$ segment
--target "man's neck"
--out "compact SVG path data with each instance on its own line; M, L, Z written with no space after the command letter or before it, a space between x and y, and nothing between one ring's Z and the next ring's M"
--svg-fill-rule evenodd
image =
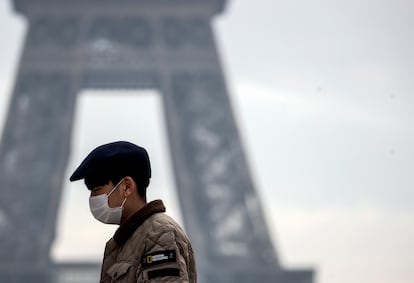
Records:
M147 203L142 200L141 200L134 202L134 205L130 207L124 207L124 209L121 221L121 225L126 222L129 218L145 206L146 204Z

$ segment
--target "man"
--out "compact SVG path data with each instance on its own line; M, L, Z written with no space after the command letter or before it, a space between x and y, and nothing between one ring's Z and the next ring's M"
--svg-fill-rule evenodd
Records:
M91 212L96 219L107 224L116 224L120 225L114 235L106 244L101 272L101 282L187 282L192 283L197 281L194 257L191 243L179 225L170 217L165 214L165 208L161 199L146 203L146 192L151 176L151 168L149 158L145 149L129 142L121 141L99 146L88 155L70 177L70 181L74 181L84 179L85 185L91 192L89 202Z

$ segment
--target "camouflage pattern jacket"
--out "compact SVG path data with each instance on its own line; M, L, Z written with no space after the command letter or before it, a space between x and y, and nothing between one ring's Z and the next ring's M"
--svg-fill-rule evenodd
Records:
M101 283L109 283L118 282L122 283L161 282L180 282L197 283L196 270L193 251L189 240L180 226L170 217L165 214L165 208L161 200L157 200L147 204L134 215L119 227L112 238L107 242L105 250L101 273Z

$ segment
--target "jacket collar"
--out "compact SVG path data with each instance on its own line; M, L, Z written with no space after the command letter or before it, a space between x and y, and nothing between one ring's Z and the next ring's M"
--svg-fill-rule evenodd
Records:
M156 200L148 203L133 215L124 223L118 228L113 237L114 240L118 246L122 246L132 235L139 226L147 219L156 213L165 212L166 210L162 200Z

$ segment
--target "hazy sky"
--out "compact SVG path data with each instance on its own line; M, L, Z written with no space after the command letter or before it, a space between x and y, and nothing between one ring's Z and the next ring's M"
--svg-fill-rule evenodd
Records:
M273 239L283 265L289 268L315 267L318 283L410 283L414 282L414 175L412 171L414 160L414 81L413 77L414 57L414 2L402 0L359 1L319 0L309 1L239 0L229 2L226 12L215 20L214 27L231 97L256 187L261 198ZM124 92L120 93L84 92L79 96L72 144L73 152L68 168L68 176L87 153L97 145L114 140L127 139L148 147L155 172L148 198L164 198L169 213L181 220L175 196L161 105L162 96L151 92ZM105 242L116 229L96 222L90 214L87 202L88 192L76 183L66 185L59 217L58 237L51 255L58 260L81 258L100 260ZM13 14L8 1L0 2L0 123L4 120L25 33L25 22ZM143 105L138 114L135 105ZM126 124L123 120L135 122Z

